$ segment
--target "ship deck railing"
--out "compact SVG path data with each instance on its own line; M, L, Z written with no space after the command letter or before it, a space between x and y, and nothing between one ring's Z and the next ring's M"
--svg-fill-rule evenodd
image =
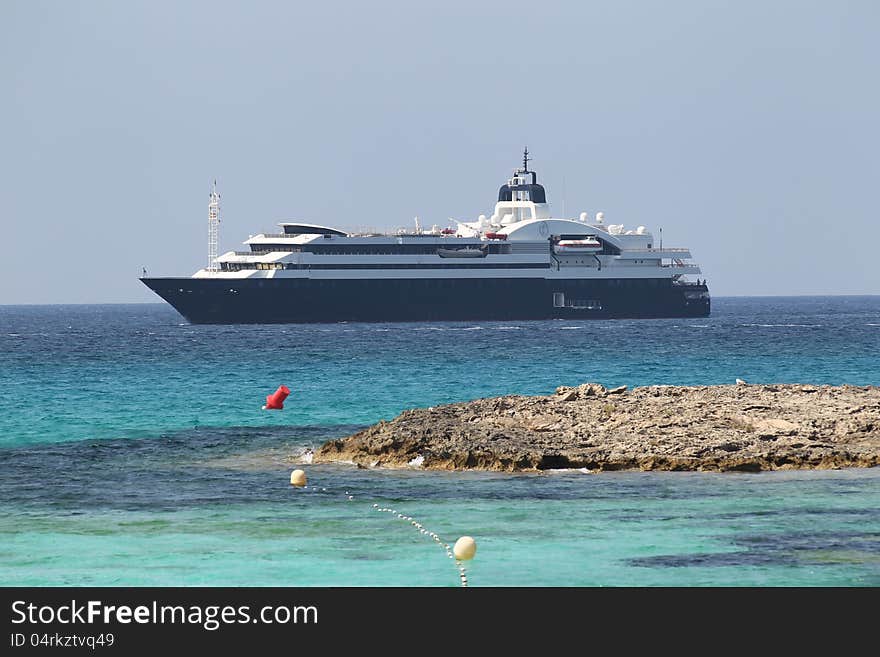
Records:
M234 255L239 256L252 256L265 255L269 253L278 252L290 253L295 252L288 248L273 248L271 249L262 249L254 251L233 251Z
M361 232L349 233L345 237L365 238L366 237L383 237L387 238L408 237L416 237L429 238L427 237L457 238L458 236L454 234L433 233L429 231L420 233L374 232L359 233ZM288 238L293 239L301 236L303 234L273 233L262 233L253 237L257 237L271 239Z
M665 253L669 252L676 253L687 253L691 250L687 248L658 248L640 249L636 249L624 248L625 252L630 253L630 252L639 253L658 253L662 252Z

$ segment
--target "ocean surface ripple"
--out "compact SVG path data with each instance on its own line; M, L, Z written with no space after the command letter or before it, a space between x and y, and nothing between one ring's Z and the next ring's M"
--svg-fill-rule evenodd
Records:
M422 520L449 541L467 533L477 538L480 553L468 568L470 585L880 585L880 473L877 469L749 474L560 472L523 475L366 470L344 465L303 466L314 447L408 408L510 393L550 394L556 386L596 381L610 387L619 385L789 382L880 385L880 297L715 298L711 318L681 320L216 326L191 326L166 305L0 306L0 581L10 585L457 585L454 571L434 549L405 527L370 512L371 502L387 503ZM282 413L260 411L264 398L283 382L293 390ZM311 485L299 491L287 484L290 469L306 467Z

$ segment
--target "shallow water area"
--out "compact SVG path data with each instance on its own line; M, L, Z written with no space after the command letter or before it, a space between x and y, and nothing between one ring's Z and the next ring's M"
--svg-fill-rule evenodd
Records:
M409 524L374 511L372 503L393 506L451 542L465 533L478 539L478 557L468 564L470 586L671 585L880 585L880 473L879 469L746 474L553 472L536 474L456 473L306 464L309 449L409 408L508 393L548 394L557 386L596 381L606 385L693 384L781 382L880 385L880 297L713 299L713 316L694 320L241 326L191 326L166 306L0 306L0 580L9 585L459 585L454 564ZM264 398L283 382L292 390L282 412L260 411ZM310 486L295 490L287 481L294 467L307 469Z

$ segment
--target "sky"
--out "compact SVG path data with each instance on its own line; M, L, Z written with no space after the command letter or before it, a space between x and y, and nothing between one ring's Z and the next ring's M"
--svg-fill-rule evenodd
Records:
M663 230L664 246L689 246L714 295L880 294L878 190L880 179L880 84L880 3L871 1L741 0L462 2L224 2L0 0L0 304L159 302L138 280L144 266L151 275L190 275L205 264L207 253L207 201L214 178L222 195L221 252L238 248L252 234L277 231L276 222L296 220L354 229L427 225L491 214L498 191L528 148L555 215L604 212L606 222Z

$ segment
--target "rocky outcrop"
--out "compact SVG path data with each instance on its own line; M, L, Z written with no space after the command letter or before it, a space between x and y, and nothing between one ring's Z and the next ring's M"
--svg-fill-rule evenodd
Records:
M314 462L345 461L368 467L419 467L435 469L475 469L501 471L528 471L561 468L585 468L591 471L631 469L668 470L751 471L802 468L872 467L880 464L880 388L871 386L751 385L740 381L736 385L688 387L668 386L640 387L630 390L623 386L609 390L593 382L574 387L559 387L552 396L507 396L405 411L390 422L383 421L349 437L327 442L313 455Z

